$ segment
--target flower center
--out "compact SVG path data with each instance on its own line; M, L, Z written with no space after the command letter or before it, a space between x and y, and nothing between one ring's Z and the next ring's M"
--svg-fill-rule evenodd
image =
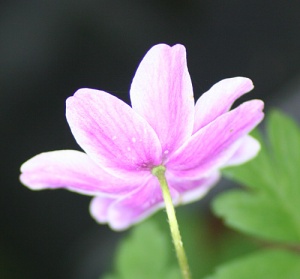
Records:
M166 169L166 167L162 165L160 165L153 167L151 170L151 172L154 176L159 177L162 175L164 176Z

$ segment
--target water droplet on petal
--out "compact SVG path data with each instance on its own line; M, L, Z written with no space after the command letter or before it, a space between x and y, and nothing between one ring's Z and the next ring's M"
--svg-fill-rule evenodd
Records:
M134 136L132 139L133 144L134 143L136 142L136 138Z
M165 150L164 153L166 156L169 152L169 150Z

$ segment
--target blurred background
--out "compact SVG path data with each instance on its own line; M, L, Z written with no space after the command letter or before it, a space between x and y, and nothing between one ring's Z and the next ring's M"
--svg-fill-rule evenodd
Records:
M255 90L241 100L260 98L266 102L266 111L273 106L280 107L295 117L299 117L300 93L300 2L295 0L285 1L275 0L229 1L217 0L175 0L171 1L155 0L118 0L76 0L70 1L46 0L8 1L2 0L0 4L0 104L1 141L0 248L0 278L95 279L110 268L117 241L124 233L114 233L106 226L97 225L89 215L88 210L90 198L61 190L33 192L21 185L18 178L20 164L40 152L63 149L79 149L72 136L65 118L65 99L81 87L104 89L129 103L128 92L135 71L141 59L150 47L158 43L174 44L179 43L186 45L188 64L197 98L216 82L226 77L243 76L251 78L255 85ZM196 212L209 212L208 206L210 197L184 209ZM218 228L212 220L206 225ZM222 183L217 188L223 188Z

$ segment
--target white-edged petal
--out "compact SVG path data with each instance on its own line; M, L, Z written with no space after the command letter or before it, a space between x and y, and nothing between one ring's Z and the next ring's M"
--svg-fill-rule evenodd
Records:
M150 179L146 180L144 184L137 190L122 198L118 199L109 207L108 212L108 223L111 228L115 230L122 230L126 229L132 225L141 221L149 216L161 208L165 206L163 201L162 192L156 177L152 176ZM173 197L174 203L178 203L178 196L177 192L172 189L170 189L172 197Z
M214 85L214 86L200 97L196 103L195 108L195 112L194 133L206 125L213 121L218 117L228 111L232 105L234 101L244 94L252 90L253 88L253 84L251 80L247 78L243 77L235 77L233 78L229 78L222 80Z
M258 153L260 149L260 144L256 139L249 135L248 135L243 138L240 146L226 164L225 166L233 166L242 164L254 158Z
M117 98L105 92L91 89L80 89L75 93L73 97L68 98L66 104L66 114L69 125L76 140L83 150L100 166L110 173L123 178L129 178L144 175L143 171L148 171L151 166L160 164L161 160L161 146L156 134L147 122L130 107L125 103Z
M62 150L58 151L46 152L35 156L24 163L21 167L21 173L20 180L24 185L33 190L52 189L63 188L83 194L92 195L102 194L111 195L117 195L127 193L138 187L139 183L138 179L127 181L122 180L109 174L102 169L92 160L88 157L85 153L73 150Z
M262 120L264 115L262 111L264 103L259 100L253 100L244 103L235 109L222 115L212 122L201 129L188 140L169 160L166 165L172 172L178 176L189 178L204 176L217 169L224 166L237 150L240 146L242 138L250 132Z
M218 170L207 176L193 179L189 179L180 177L177 177L170 172L167 171L166 176L169 186L173 189L179 194L178 199L178 204L184 204L192 202L201 199L217 182L220 178L220 174Z
M166 155L170 154L180 146L192 133L194 121L194 102L192 85L187 67L186 58L186 52L184 46L180 45L176 45L172 47L164 44L159 44L150 49L141 62L133 79L130 92L131 100L133 109L141 115L151 126L157 134L162 146L162 150Z

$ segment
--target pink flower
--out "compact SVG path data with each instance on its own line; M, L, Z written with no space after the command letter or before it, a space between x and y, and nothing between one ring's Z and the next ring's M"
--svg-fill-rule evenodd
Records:
M90 89L81 89L66 100L66 116L74 137L85 153L72 150L65 150L42 153L25 162L21 168L21 182L33 190L63 188L94 197L89 208L92 215L99 223L108 223L113 229L122 230L143 219L164 206L161 190L157 179L151 172L152 168L159 165L164 165L173 201L175 205L191 202L199 199L218 181L220 168L230 165L243 163L256 155L259 149L259 143L248 134L263 118L263 102L259 100L251 100L229 111L234 101L254 87L250 79L239 77L222 80L200 97L194 105L193 90L186 63L185 48L181 45L170 46L161 44L150 49L140 64L131 85L130 94L132 107L106 92Z

